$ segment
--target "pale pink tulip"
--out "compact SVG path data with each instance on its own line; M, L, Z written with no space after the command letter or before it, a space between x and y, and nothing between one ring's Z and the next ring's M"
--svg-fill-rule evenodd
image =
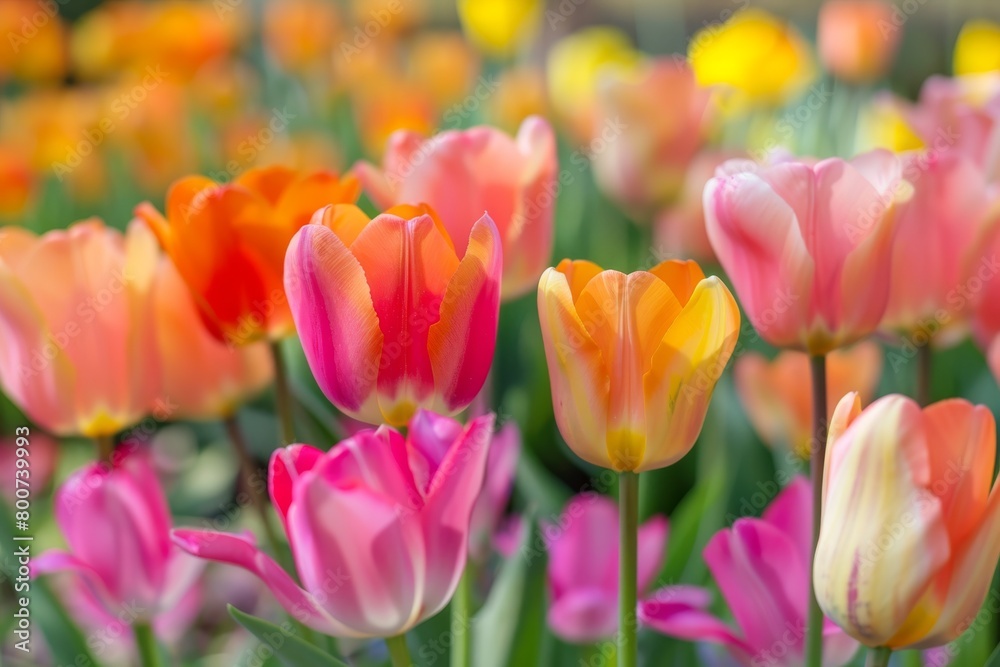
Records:
M270 495L285 527L302 587L269 556L259 550L251 537L200 530L174 530L174 542L198 557L239 566L259 576L289 613L320 633L344 637L387 637L400 635L441 610L450 600L466 564L471 513L482 488L494 418L490 415L477 418L463 428L450 419L420 410L410 422L407 437L386 426L356 434L325 453L308 445L297 444L275 451L270 463Z
M159 375L150 295L157 255L155 240L131 233L125 236L95 218L39 236L18 227L0 228L0 387L36 423L57 435L109 436L141 420L156 397Z
M640 603L639 616L643 623L660 632L677 638L721 644L743 666L803 667L809 586L812 522L811 513L812 501L810 484L803 478L797 478L778 495L760 518L740 518L731 528L719 531L707 544L703 555L738 627L734 628L706 610L711 600L707 591L700 601L694 596L677 597L667 589L656 592ZM856 651L859 645L827 619L824 628L824 666L841 667Z
M619 547L618 543L619 511L615 501L595 493L585 493L571 499L556 524L544 525L543 532L549 552L548 573L550 600L547 623L556 635L569 642L592 643L612 637L618 628L618 575ZM638 528L638 564L637 585L640 596L654 581L662 564L666 548L668 525L666 518L657 515Z
M901 162L888 151L875 151L858 156L849 162L834 157L814 164L791 160L765 166L749 161L731 161L723 164L706 187L704 197L708 234L717 257L731 278L742 305L761 337L775 346L803 349L812 354L823 354L867 336L879 325L888 300L895 206L910 195L910 185L901 179Z
M397 204L427 204L438 213L456 247L465 247L474 223L486 213L497 225L503 245L503 299L517 297L531 290L549 263L553 240L553 212L558 189L556 144L554 134L548 122L533 115L523 122L515 139L494 128L484 126L463 130L448 130L428 139L411 131L398 131L391 136L381 168L362 161L354 168L367 193L378 207L384 209Z

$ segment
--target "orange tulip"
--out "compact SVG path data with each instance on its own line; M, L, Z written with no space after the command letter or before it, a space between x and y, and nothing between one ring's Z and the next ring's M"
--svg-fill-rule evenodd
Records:
M873 81L884 75L891 65L897 51L902 32L893 23L894 6L880 0L834 0L825 3L820 11L818 27L818 45L821 58L827 69L840 79L854 83L864 83ZM885 30L886 24L893 29Z
M732 294L716 276L706 278L696 262L669 261L628 275L615 271L605 271L591 262L564 260L557 267L547 269L538 283L538 306L557 424L569 447L586 462L618 471L640 472L672 465L691 449L700 431L714 387L736 344L741 318Z
M32 197L36 184L36 178L25 155L13 147L0 145L0 218L7 217L13 217L23 212Z
M758 353L748 353L737 361L734 367L734 376L738 394L752 424L759 435L768 444L785 446L804 458L809 458L812 435L812 404L808 355L800 351L781 351L771 362ZM827 355L828 415L835 408L838 398L850 391L858 391L864 401L870 401L873 397L882 372L883 354L878 345L871 342L862 342L850 348L836 350Z
M8 78L13 78L28 82L45 81L57 81L65 75L68 59L68 41L67 32L56 4L40 2L36 0L4 0L0 5L0 33L4 42L0 50L0 82Z
M341 20L335 4L325 0L270 0L266 5L263 24L264 42L270 56L282 67L288 70L300 72L317 67L328 66L336 44L336 39L341 27Z
M269 167L248 170L230 183L220 184L202 176L190 176L175 182L168 192L165 217L148 203L141 204L136 211L152 228L164 249L170 256L197 301L203 320L216 337L231 344L246 344L266 337L275 340L293 333L294 329L283 285L283 270L285 251L294 234L309 221L315 211L329 204L353 202L359 194L359 185L353 177L340 178L331 172L298 173L286 167Z
M39 236L15 226L0 229L0 379L3 390L34 422L57 435L109 436L141 420L155 400L158 383L158 369L150 295L156 261L156 243L132 232L125 236L95 218Z

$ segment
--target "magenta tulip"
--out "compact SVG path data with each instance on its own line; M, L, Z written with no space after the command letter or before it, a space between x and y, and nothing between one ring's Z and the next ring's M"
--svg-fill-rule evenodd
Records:
M440 611L452 596L466 563L471 512L482 487L494 419L492 414L475 419L463 428L452 420L421 409L410 422L407 437L387 426L362 431L326 452L301 443L277 450L271 458L269 474L270 497L282 520L292 550L301 587L267 555L259 550L251 537L201 530L175 529L174 542L197 557L239 566L259 576L286 610L309 627L325 634L344 637L393 637L403 633Z
M504 425L493 438L489 454L483 488L473 509L470 531L470 557L480 561L487 556L501 525L505 510L512 491L516 469L521 447L521 435L516 423L512 421Z

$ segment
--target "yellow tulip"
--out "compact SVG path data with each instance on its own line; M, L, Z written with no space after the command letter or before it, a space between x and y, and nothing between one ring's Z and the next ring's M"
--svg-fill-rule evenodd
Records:
M990 410L961 399L945 400L922 409L911 399L895 394L881 398L862 412L858 395L850 392L840 402L831 418L823 488L823 514L813 573L816 595L824 612L849 634L870 647L927 648L948 643L961 635L983 605L1000 553L1000 485L994 484L993 473L996 454L996 426Z
M563 260L557 267L547 269L538 283L538 307L557 423L565 440L578 456L593 464L618 471L640 472L670 466L689 451L700 432L714 387L735 347L741 316L731 293L717 277L706 278L695 261L665 261L647 271L622 274L583 260Z
M857 127L855 153L861 153L880 148L884 148L898 153L923 148L924 143L909 124L903 112L901 102L888 94L878 94L862 108Z
M505 57L512 53L536 32L542 13L542 3L538 0L458 0L458 13L464 31L468 38L485 53L492 56Z
M970 20L964 24L956 42L953 59L954 73L959 76L1000 71L1000 24L986 20Z
M689 44L688 57L700 84L705 85L724 85L730 87L748 103L777 104L788 100L807 86L814 77L816 69L808 44L794 27L761 10L749 9L735 13L726 23L709 25L694 36Z

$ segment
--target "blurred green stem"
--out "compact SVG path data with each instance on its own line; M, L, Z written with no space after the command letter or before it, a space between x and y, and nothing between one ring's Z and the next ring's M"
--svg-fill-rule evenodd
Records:
M866 667L888 667L891 653L891 649L884 647L877 648L869 648L867 654Z
M917 367L916 390L916 400L922 406L928 405L931 401L932 365L933 352L930 342L917 347Z
M619 614L619 642L618 663L619 667L637 667L637 538L639 491L639 475L632 472L624 472L619 474L620 545Z
M811 469L813 489L813 499L812 518L813 522L812 557L811 561L815 561L815 552L819 537L822 501L823 472L826 452L827 410L826 355L810 356L812 383L812 418ZM806 653L806 667L822 667L823 615L817 600L812 578L810 575L809 588L810 593ZM812 566L808 571L812 574Z
M113 435L99 435L94 438L99 461L111 463L115 448L115 440Z
M474 566L472 562L468 561L461 577L452 601L451 620L451 627L453 638L451 650L451 667L472 667L471 648L472 593L474 574Z
M923 652L918 650L910 650L902 653L901 656L901 661L902 667L923 667L924 663L923 658Z
M145 622L137 622L133 626L141 667L160 667L159 652L156 642L155 636L150 625Z
M393 667L412 667L413 663L406 642L405 633L394 637L390 637L385 640L391 657Z
M272 341L270 345L274 364L275 376L275 389L277 409L283 444L287 445L295 442L294 422L292 408L292 398L288 380L288 369L283 354L280 341Z

